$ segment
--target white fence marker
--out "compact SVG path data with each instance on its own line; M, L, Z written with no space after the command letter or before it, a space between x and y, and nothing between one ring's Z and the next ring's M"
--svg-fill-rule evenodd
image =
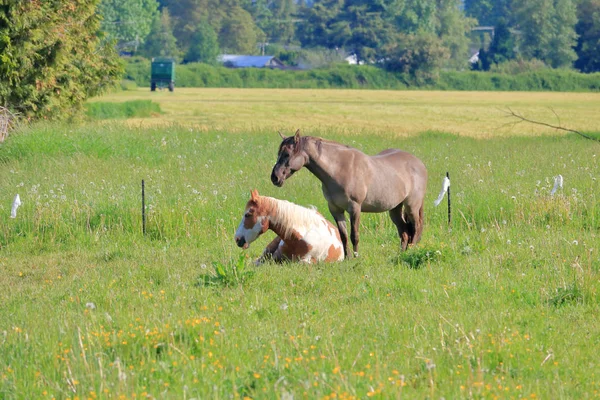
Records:
M563 187L563 179L562 175L559 174L559 175L555 177L554 187L550 193L550 196L553 196L558 189Z
M448 177L444 177L443 180L442 184L442 188L439 194L437 199L434 201L434 205L437 206L440 204L444 197L450 186L450 180Z
M12 204L11 214L11 218L16 218L17 214L17 210L20 205L22 204L20 198L19 194L16 194Z

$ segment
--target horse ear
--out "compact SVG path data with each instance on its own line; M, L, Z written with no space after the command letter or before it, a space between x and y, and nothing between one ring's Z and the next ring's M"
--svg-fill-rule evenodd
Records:
M257 190L255 189L254 188L251 192L251 200L257 202L259 198L259 194Z
M297 143L299 142L300 138L300 129L298 129L295 134L294 137L294 142Z
M281 138L281 139L285 139L285 136L280 132L282 131L278 131L278 133Z

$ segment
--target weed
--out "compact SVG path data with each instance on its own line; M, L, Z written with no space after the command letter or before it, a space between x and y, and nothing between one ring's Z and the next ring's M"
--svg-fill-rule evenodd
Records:
M434 262L441 259L442 252L438 250L430 248L418 247L412 247L407 252L403 252L396 256L395 261L396 264L401 263L406 265L410 268L414 269L418 269L427 263Z
M570 304L575 304L579 303L583 301L583 293L575 282L573 284L567 287L560 287L556 289L555 295L548 299L548 303L554 307L558 307Z
M202 286L212 286L233 287L243 285L254 275L254 271L248 270L246 269L247 263L247 256L245 253L241 253L237 260L228 263L214 262L213 263L214 272L201 275L197 283Z

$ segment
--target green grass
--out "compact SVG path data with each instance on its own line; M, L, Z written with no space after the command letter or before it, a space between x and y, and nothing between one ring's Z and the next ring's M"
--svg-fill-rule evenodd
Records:
M244 252L235 246L233 235L252 187L262 194L317 207L330 219L318 182L306 169L297 173L280 189L272 185L269 178L279 142L271 129L248 129L244 133L169 124L142 129L106 122L81 125L38 125L12 135L0 148L0 382L0 398L181 398L278 397L311 398L392 397L421 398L587 398L598 396L600 388L597 354L600 347L600 264L599 145L573 135L476 139L433 131L402 138L392 134L357 133L350 135L328 127L312 132L374 153L386 147L400 147L422 158L431 174L425 208L426 227L421 245L401 254L395 229L386 214L362 214L360 257L331 265L251 265L273 236L269 232ZM452 176L453 222L449 231L445 206L432 206L447 170ZM145 179L149 234L141 234L141 179ZM16 219L9 219L11 200L19 192L23 203ZM564 175L565 187L553 198L549 194L556 174Z
M93 119L120 119L136 117L149 117L155 114L160 114L161 110L159 104L153 102L149 100L133 100L120 103L108 102L94 102L86 104L86 115ZM136 90L134 88L129 90Z

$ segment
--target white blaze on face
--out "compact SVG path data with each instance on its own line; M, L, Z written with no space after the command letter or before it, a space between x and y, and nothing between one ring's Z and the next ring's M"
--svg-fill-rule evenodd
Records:
M263 221L265 217L261 216L257 218L255 224L250 228L245 228L245 216L243 216L240 224L237 229L235 234L236 240L243 237L245 239L245 243L243 248L248 248L249 244L256 240L261 233L262 229Z

